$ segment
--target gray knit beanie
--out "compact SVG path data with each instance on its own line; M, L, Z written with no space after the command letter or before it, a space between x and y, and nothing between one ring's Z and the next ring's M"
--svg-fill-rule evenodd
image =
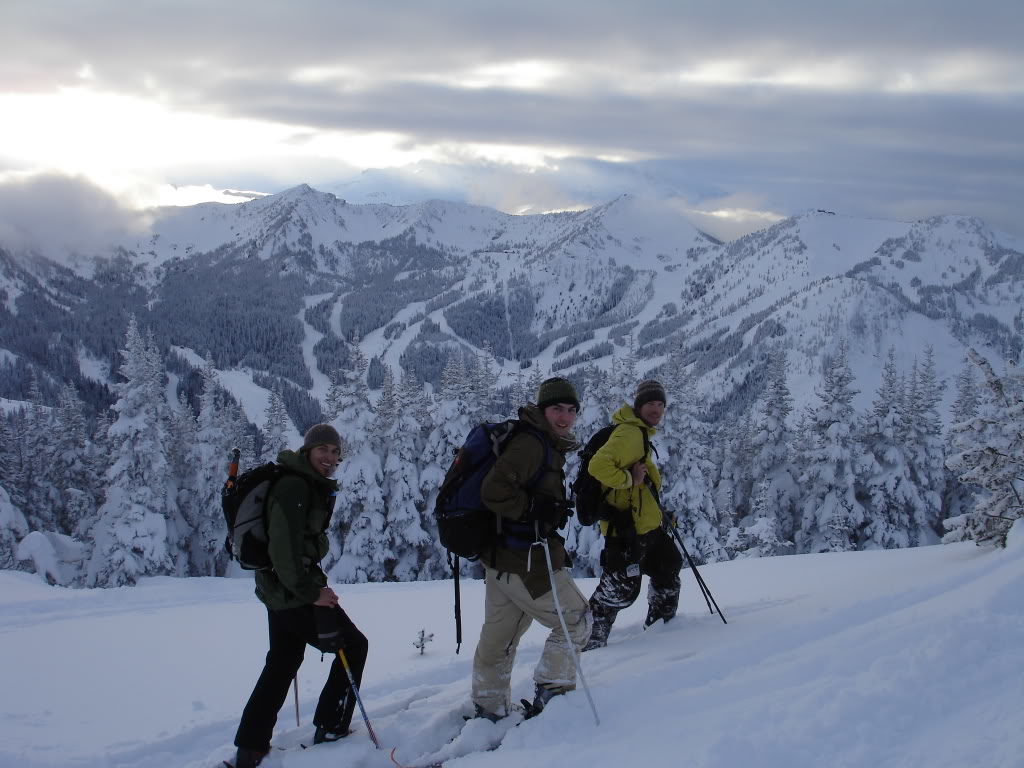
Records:
M301 452L307 453L313 448L319 445L328 445L337 446L340 452L342 449L342 443L341 438L337 430L329 424L321 423L310 427L305 434Z
M549 406L561 403L573 405L578 410L580 406L577 393L571 382L564 378L554 377L543 381L538 388L537 397L537 406L542 411Z
M634 413L638 414L642 406L648 402L657 401L661 401L667 405L667 397L663 386L657 381L652 379L642 381L637 387L633 407Z

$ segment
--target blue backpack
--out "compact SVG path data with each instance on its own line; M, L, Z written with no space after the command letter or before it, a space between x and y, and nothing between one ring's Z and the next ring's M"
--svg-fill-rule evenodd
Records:
M550 447L546 438L534 429L516 419L495 423L482 423L472 429L450 465L437 496L434 511L441 543L448 551L448 562L452 569L455 594L456 654L461 647L462 638L459 557L475 561L486 548L496 546L498 539L498 522L496 517L483 503L481 496L482 482L507 444L517 433L532 433L542 444L545 454L543 464L527 486L532 489L550 463Z
M483 550L497 542L497 518L484 504L481 497L482 482L511 438L520 433L531 433L541 442L545 453L543 465L526 486L532 489L550 463L550 447L547 440L534 429L515 419L502 422L479 424L471 430L463 445L457 452L438 493L434 512L437 522L441 544L453 555L475 561Z

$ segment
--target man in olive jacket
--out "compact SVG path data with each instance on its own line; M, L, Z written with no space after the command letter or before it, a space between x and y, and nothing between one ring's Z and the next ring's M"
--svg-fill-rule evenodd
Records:
M613 510L612 520L600 522L606 545L601 555L602 573L599 585L590 599L594 627L584 651L605 646L612 626L619 611L633 604L639 595L643 573L649 576L648 600L649 606L645 628L660 620L667 622L675 616L679 600L681 555L662 525L662 513L651 487L661 490L661 475L651 455L650 440L665 413L666 399L664 388L658 381L646 380L638 385L633 405L624 405L611 417L615 428L604 445L599 448L589 463L589 472L608 492L606 500Z
M264 667L243 712L234 742L237 748L235 768L257 767L269 750L273 729L290 684L302 663L307 643L331 654L343 647L357 685L360 681L368 650L368 641L339 606L339 597L327 584L327 578L319 564L330 548L326 534L338 485L332 477L341 457L341 437L335 429L328 424L318 424L307 430L302 448L296 452L287 450L280 453L277 462L287 470L272 487L267 502L268 548L273 569L255 573L256 594L268 610L269 648ZM314 743L337 740L347 734L356 700L340 660L335 657L314 714Z
M563 378L552 378L539 385L536 405L529 404L518 411L524 429L512 437L483 481L481 492L484 504L497 516L500 532L496 544L480 553L486 576L485 617L473 663L472 698L478 716L496 720L509 713L511 673L519 641L534 619L551 630L534 673L535 695L532 703L524 701L528 717L539 713L552 696L575 689L576 675L573 652L561 627L551 586L553 580L571 641L577 653L589 637L591 620L587 602L565 569L569 564L562 537L555 532L566 523L567 513L563 468L566 453L579 447L570 432L580 405L573 385ZM541 541L546 540L553 565L550 574Z

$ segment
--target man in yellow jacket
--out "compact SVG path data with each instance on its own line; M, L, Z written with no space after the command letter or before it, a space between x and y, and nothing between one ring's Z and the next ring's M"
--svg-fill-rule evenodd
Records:
M608 492L606 499L612 510L611 519L600 523L606 544L601 556L602 572L599 584L589 601L593 617L593 630L584 651L605 646L612 626L619 611L633 604L639 595L643 573L650 577L648 592L649 609L645 622L645 628L660 620L667 622L675 616L679 600L681 555L662 525L662 513L650 485L661 490L661 476L651 454L650 440L663 417L667 401L663 386L655 380L645 380L638 385L633 405L624 405L611 417L615 427L607 441L594 455L589 464L589 472Z

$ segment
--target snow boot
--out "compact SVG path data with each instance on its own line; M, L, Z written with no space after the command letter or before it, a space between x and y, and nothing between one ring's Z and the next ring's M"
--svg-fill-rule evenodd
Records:
M240 747L237 750L235 760L233 764L225 762L225 765L231 766L231 768L255 768L260 765L263 759L269 752L269 748L265 749L251 749Z
M473 717L467 719L473 719L480 718L488 720L493 723L495 723L503 719L500 715L484 710L480 705L474 703L474 713Z
M313 743L315 745L337 741L348 736L353 731L349 730L342 731L322 726L316 726L314 734Z
M534 701L532 703L525 699L521 699L521 703L524 709L524 720L527 720L540 714L552 697L565 692L551 689L545 687L540 684L536 684Z

